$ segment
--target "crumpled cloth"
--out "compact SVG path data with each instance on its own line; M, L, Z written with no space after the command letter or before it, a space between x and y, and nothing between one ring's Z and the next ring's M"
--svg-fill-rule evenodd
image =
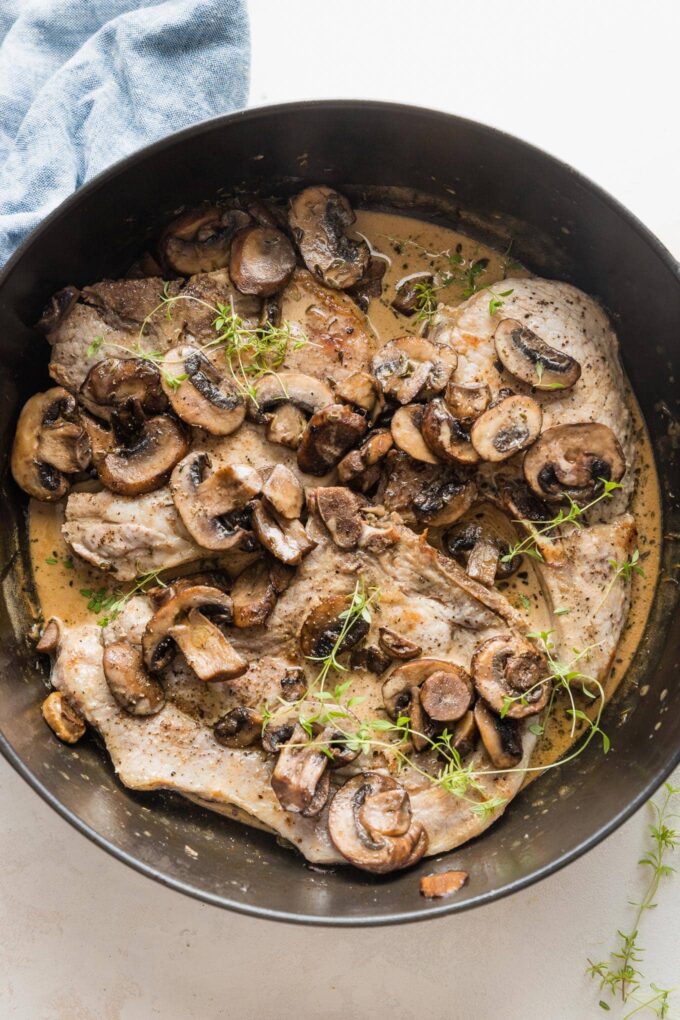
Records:
M244 107L248 97L250 47L246 0L0 0L0 267L31 230L64 199L100 170L144 145L195 122Z

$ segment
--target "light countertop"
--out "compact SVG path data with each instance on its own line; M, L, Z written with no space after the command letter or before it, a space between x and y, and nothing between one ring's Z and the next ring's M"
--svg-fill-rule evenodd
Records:
M128 870L69 827L0 760L0 918L0 1016L5 1020L217 1020L288 1020L323 1015L326 1020L414 1020L426 1015L430 1020L580 1020L593 1016L621 1018L625 1010L600 1011L595 985L584 975L588 957L606 957L614 932L631 920L627 901L641 893L644 878L638 865L650 816L647 807L595 850L544 882L510 898L463 915L394 929L324 930L286 926L231 914L184 898ZM316 0L251 0L253 44L252 104L303 98L354 97L389 99L443 109L493 124L539 145L577 167L625 203L676 253L680 255L680 204L676 198L680 166L680 133L677 129L677 41L680 34L680 8L671 0L551 0L485 0L484 4L447 0L418 4L396 0L347 0L341 7ZM662 986L680 985L680 875L666 884L659 908L645 918L645 974Z

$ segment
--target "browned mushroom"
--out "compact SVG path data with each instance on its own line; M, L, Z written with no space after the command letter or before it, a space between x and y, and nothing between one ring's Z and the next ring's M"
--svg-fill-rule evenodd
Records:
M303 472L316 476L323 476L333 468L351 448L357 445L367 430L366 419L344 404L330 404L313 414L308 423L297 451L297 464Z
M364 273L355 285L347 288L347 292L357 304L362 311L368 311L371 298L379 298L382 294L382 283L388 264L387 258L372 255Z
M386 343L373 358L373 373L386 395L405 405L417 400L430 400L444 389L457 365L458 358L454 349L447 345L437 344L425 338L413 336L406 336Z
M422 428L425 409L423 405L417 404L411 404L397 409L392 418L390 427L394 444L414 459L425 463L434 464L439 463L439 459L432 451L423 437Z
M266 414L286 404L291 404L307 415L313 415L318 411L334 402L333 392L323 380L294 371L281 371L265 375L254 386L254 398L249 408L249 414L257 421L266 421Z
M218 551L226 551L241 544L246 531L241 513L252 498L260 492L262 483L259 473L247 465L226 465L211 471L212 462L208 454L203 452L192 452L174 468L170 481L170 489L175 506L185 527L196 543L207 549Z
M384 406L382 391L375 377L367 372L358 371L349 375L337 384L335 394L335 399L348 403L368 414L371 421L381 412Z
M512 375L539 390L565 389L573 386L580 378L581 368L578 362L570 356L552 347L525 325L516 319L508 318L499 322L494 335L494 342L497 354L504 368Z
M483 461L500 462L531 445L538 438L542 423L542 410L535 400L527 396L512 395L493 404L475 421L470 434L472 444Z
M315 503L318 513L329 532L333 541L340 549L349 550L356 548L361 537L363 525L359 514L360 498L348 489L343 487L329 486L315 490Z
M52 617L48 621L40 636L39 640L36 644L36 649L39 653L46 654L51 654L57 650L61 637L61 621L56 617Z
M379 627L379 642L381 647L390 657L401 660L408 660L416 658L421 655L422 650L421 646L388 627Z
M385 709L394 720L404 713L408 714L408 707L411 702L411 690L418 687L422 698L425 683L434 676L437 678L430 687L427 699L438 715L429 717L441 721L453 722L461 718L470 707L473 693L471 679L461 667L447 661L431 658L412 659L397 667L384 682L382 692ZM442 717L442 712L453 711L454 715ZM423 701L423 709L430 714ZM446 674L446 679L440 674Z
M422 418L421 433L428 447L439 459L453 463L474 464L479 461L479 455L472 445L469 432L453 415L442 398L435 398L426 405Z
M337 466L339 482L361 492L366 492L378 481L380 473L379 465L383 458L393 446L391 430L378 428L370 431L359 447L346 454Z
M170 663L178 646L184 654L189 665L200 679L210 682L235 678L246 672L248 664L237 652L215 624L213 619L229 623L233 621L232 599L219 589L201 585L197 585L183 589L156 611L147 624L142 641L144 660L147 669L156 674Z
M406 523L413 525L442 525L455 522L469 509L476 497L476 484L470 480L462 480L450 466L428 464L414 460L403 451L391 450L384 460L382 481L374 498L388 510L399 512Z
M474 718L485 749L493 766L498 769L509 769L518 765L522 759L523 753L518 721L510 718L501 719L498 715L491 711L482 699L478 699L474 708Z
M110 691L118 705L131 715L144 716L155 714L161 710L165 703L165 695L162 687L158 681L148 675L145 669L141 650L125 640L120 640L105 646L103 657L103 668L106 681Z
M395 287L395 296L391 303L392 307L398 312L408 317L412 316L422 307L423 289L432 287L434 280L433 274L426 272L416 272L399 280Z
M114 409L123 405L130 399L137 401L143 412L147 415L159 414L167 408L167 399L161 388L161 376L157 367L146 360L139 358L120 358L110 357L97 362L88 373L80 388L80 398L91 413L100 418L110 420Z
M236 234L232 242L229 265L229 271L231 279L240 292L250 295L270 296L283 288L289 282L295 267L295 254L289 239L279 230L270 226L257 225L247 227Z
M262 488L262 496L276 513L287 520L292 520L301 516L304 504L305 494L303 486L291 469L282 464L277 464L272 470Z
M328 771L329 760L322 742L310 738L299 722L294 728L290 738L281 748L271 778L271 785L282 807L287 811L309 817L317 815L326 803L330 788L330 779Z
M449 380L444 397L446 405L456 419L465 427L470 427L474 422L488 407L491 401L491 391L486 384L463 385Z
M385 652L378 647L373 645L367 645L365 646L355 647L350 654L350 665L352 669L362 669L379 676L383 674L389 667L392 661L391 657Z
M474 481L460 479L452 474L443 471L439 479L426 485L412 497L411 505L417 520L430 526L443 526L453 523L466 513L477 497L477 489Z
M300 409L289 403L285 403L277 407L268 417L266 432L267 438L270 442L285 446L291 449L298 449L307 424L307 419L305 415Z
M289 224L307 269L327 286L336 289L344 289L355 285L364 275L369 264L370 252L365 241L351 239L347 232L354 222L355 216L346 198L333 189L321 186L305 188L290 201Z
M292 667L285 671L280 681L281 689L281 695L284 701L295 702L301 699L304 695L307 688L304 672L300 667Z
M428 717L436 722L455 722L462 718L470 708L473 698L472 679L462 667L449 664L446 669L438 670L430 674L424 681L420 689L420 698L421 704Z
M45 502L53 502L62 498L69 491L70 481L65 475L80 471L88 466L91 456L89 441L80 419L75 399L59 386L42 393L38 393L29 399L22 409L17 423L11 456L11 470L16 483L31 496Z
M263 719L261 715L254 709L244 706L240 706L231 710L217 720L213 728L215 739L224 746L231 748L243 748L248 747L255 743L261 735Z
M41 709L44 720L50 728L61 741L68 744L74 744L84 736L86 728L85 720L77 710L60 691L53 691L42 703Z
M167 367L162 379L163 388L176 414L186 423L201 428L214 435L224 436L232 433L240 427L246 415L245 400L234 380L226 371L219 371L214 361L193 346L181 345L168 352L163 363Z
M228 266L231 241L237 230L242 229L250 223L250 215L240 210L221 210L213 205L186 212L170 223L163 233L159 247L161 259L168 268L176 273L186 276L213 271Z
M165 484L172 470L188 451L189 443L183 428L171 416L159 415L143 422L131 443L118 446L100 460L97 469L102 483L111 491L121 495L138 495L153 491Z
M477 742L478 736L478 732L473 709L471 709L456 723L452 730L452 745L458 752L462 759L473 751Z
M308 536L304 526L299 519L288 520L269 510L257 499L252 505L252 523L255 534L263 547L284 564L295 567L318 544Z
M47 334L55 330L66 318L71 309L81 295L77 287L70 285L63 288L54 294L43 311L40 318L36 324L36 329L43 333Z
M445 533L442 540L445 550L464 567L470 577L490 588L496 579L505 580L518 570L522 560L522 556L515 556L510 560L504 562L504 557L508 554L509 546L499 536L483 523L462 522L456 525Z
M347 613L351 600L346 596L339 595L325 597L315 605L305 618L300 633L300 646L304 656L313 659L324 659L335 649L335 653L339 654L359 644L365 637L369 629L369 623L361 616L355 618L351 626L347 627ZM344 629L346 631L340 644L336 647Z
M471 666L476 689L494 711L513 719L519 719L540 713L546 706L550 695L551 684L548 680L549 671L540 653L531 645L515 635L509 633L495 636L484 641L475 651Z
M617 438L610 428L602 424L589 422L556 426L545 431L525 456L523 465L524 475L533 492L545 500L561 500L568 497L583 506L603 491L605 481L618 483L623 478L626 468L625 456Z
M239 628L247 628L264 624L276 605L277 592L273 579L270 565L264 561L257 561L245 569L235 580L231 590L231 595L233 606L233 624Z
M379 773L365 772L351 778L335 795L329 808L328 827L332 842L347 861L361 869L380 875L415 864L427 851L427 836L422 824L413 819L408 792L395 780Z

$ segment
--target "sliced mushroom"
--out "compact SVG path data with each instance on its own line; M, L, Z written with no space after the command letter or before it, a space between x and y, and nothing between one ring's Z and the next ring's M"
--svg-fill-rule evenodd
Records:
M494 343L498 357L506 370L515 377L539 390L565 389L573 386L581 376L581 366L574 358L552 347L525 325L515 319L508 318L501 321L497 327L494 336Z
M189 346L180 346L168 352L164 360L167 370L163 376L162 385L175 413L186 423L201 428L214 435L229 435L238 429L245 418L246 408L244 398L232 378L219 372L214 363L196 348Z
M352 405L366 412L372 421L384 406L382 391L375 377L367 372L357 371L340 381L336 387L335 398Z
M362 642L369 630L369 623L360 615L347 630L340 645L335 648L346 623L346 615L350 602L349 598L342 595L327 597L318 602L305 618L300 633L300 646L304 656L313 659L324 659L335 649L336 655L348 650Z
M44 720L50 728L61 741L68 744L74 744L84 736L86 728L85 720L77 710L60 691L52 691L42 703L41 709Z
M483 460L493 462L500 462L531 445L538 438L542 423L542 410L535 400L527 396L512 395L493 405L475 421L470 433L472 445Z
M270 565L263 561L257 561L245 569L236 579L230 591L233 605L233 624L239 628L247 628L264 624L276 605L277 592L272 579Z
M365 645L367 646L357 647L352 650L350 657L350 665L352 669L363 669L378 676L382 675L389 667L392 661L391 657L375 645Z
M457 365L458 357L453 347L436 343L422 337L406 336L386 343L373 358L373 372L385 394L405 405L415 400L430 400L444 389Z
M281 748L271 778L271 785L282 807L287 811L301 814L306 817L312 817L320 812L327 800L330 788L328 771L329 759L324 752L324 744L311 739L300 724L296 724L289 740Z
M477 742L478 736L477 726L473 710L469 710L454 726L452 732L452 745L458 752L462 759L473 751Z
M454 523L468 511L477 497L477 488L473 480L464 481L453 475L443 472L440 478L424 486L413 497L411 505L417 520L430 526L443 526Z
M453 463L474 464L479 461L479 455L472 445L469 432L451 412L442 398L435 398L426 405L422 418L421 433L427 445L439 459Z
M231 241L237 230L242 229L250 223L250 216L240 210L223 211L212 205L183 214L168 225L161 239L160 246L161 259L170 270L186 276L213 271L228 266Z
M470 577L489 587L498 579L505 580L519 569L522 557L517 555L505 563L503 559L508 553L509 546L503 541L483 523L473 523L465 522L451 528L443 535L443 544L446 551L464 567Z
M241 706L231 710L217 720L213 728L215 739L224 746L231 748L243 748L248 747L255 743L261 735L262 729L262 716L254 709L245 706Z
M162 412L167 406L167 399L161 387L161 376L157 367L146 360L139 358L120 358L110 357L97 362L90 370L80 388L80 396L86 407L97 417L110 421L113 409L124 404L131 398L137 401L145 414L152 415Z
M186 618L192 610L199 609L213 618L222 622L231 623L233 619L233 607L231 598L218 588L205 585L193 585L181 589L159 608L147 623L142 640L142 648L145 667L153 673L157 673L164 669L172 660L176 650L174 637L170 633L171 629ZM225 649L228 658L232 659L232 650L230 646ZM225 647L229 644L225 638Z
M370 251L365 241L351 238L346 234L356 219L347 199L336 191L324 186L306 188L290 201L289 224L307 269L327 286L336 289L343 289L353 286L364 276L370 261Z
M433 674L444 673L452 674L454 684L458 684L461 674L465 673L461 668L447 661L433 658L419 658L406 662L394 669L384 683L382 689L383 702L386 710L391 718L395 719L407 709L411 699L410 691L414 688L420 688ZM470 696L473 689L470 683ZM469 703L461 714L468 708Z
M105 646L103 657L103 668L106 681L110 691L118 705L131 715L138 716L146 716L155 714L161 710L165 703L165 695L162 687L158 681L149 676L145 669L141 650L124 639Z
M350 779L335 795L331 803L328 816L328 827L332 842L345 859L357 867L376 874L382 874L410 866L418 861L427 850L427 835L421 823L413 820L408 792L395 780L379 773L365 772Z
M559 500L569 497L580 505L584 505L602 492L604 481L619 482L623 478L626 468L625 456L617 438L610 428L598 423L579 423L557 426L546 430L525 456L523 465L524 475L531 488L538 496L548 500Z
M349 449L357 445L367 430L366 418L353 411L346 404L330 404L313 414L307 425L297 452L297 464L303 472L316 476L323 476L336 466Z
M494 711L513 719L519 719L539 713L546 707L549 698L551 685L546 679L549 672L542 657L533 646L513 634L501 634L488 639L478 646L472 658L472 670L475 687L480 695Z
M260 501L254 501L252 515L253 529L260 542L275 558L288 565L295 566L316 546L316 542L309 538L303 525L299 520L287 520L266 509Z
M409 317L419 310L423 286L431 287L434 281L433 274L426 272L416 272L402 279L395 285L395 296L391 303L392 307L398 312Z
M485 384L463 385L449 380L444 397L446 405L453 415L464 426L470 427L473 423L488 407L491 401L491 389Z
M396 446L416 460L431 464L436 464L440 461L431 450L423 438L422 429L425 408L420 404L412 404L397 409L393 416L390 427L393 440Z
M329 532L334 543L340 549L347 550L356 549L362 533L363 524L359 514L359 498L347 488L331 486L317 489L315 493L315 502L318 513Z
M337 468L339 481L345 485L362 492L368 491L377 480L379 473L378 464L393 446L393 438L390 430L377 428L371 431L358 448L349 452L339 463ZM376 475L371 469L376 469Z
M200 680L207 682L217 682L237 678L247 671L248 663L233 647L218 627L197 608L192 608L188 613L185 621L174 625L169 629L168 634L176 643L182 652L189 666Z
M428 717L436 722L455 722L462 718L470 708L473 700L473 689L472 680L468 673L461 667L449 664L446 669L432 672L423 683L420 689L420 698L421 704Z
M295 727L295 723L291 721L287 721L278 725L268 724L262 732L262 748L268 753L277 754L280 750L291 738Z
M56 329L66 318L71 309L80 296L80 292L76 287L69 285L54 294L43 311L40 318L36 324L36 329L43 333L48 334Z
M51 654L57 650L61 637L61 621L56 617L52 617L48 621L40 636L39 640L36 644L36 649L39 653L46 654Z
M422 654L422 647L388 627L379 627L379 643L386 653L393 658L401 660L410 660L416 658Z
M189 443L183 428L172 418L166 415L159 415L143 423L141 430L131 445L119 446L103 457L98 465L98 474L103 484L111 491L121 495L138 495L153 491L165 484L172 470L188 451Z
M292 520L301 516L305 498L305 494L303 486L291 469L282 464L277 464L271 472L262 488L262 495L277 514L288 520Z
M494 767L498 769L508 769L517 766L522 758L522 744L518 722L510 718L501 719L498 715L491 711L482 699L478 699L474 708L474 718L485 749Z
M385 258L371 256L366 270L359 281L351 287L347 288L347 292L357 304L362 311L367 312L372 298L379 298L382 294L382 283L388 264Z
M298 667L293 667L285 671L280 681L282 698L288 702L295 702L299 700L304 696L307 686L303 670Z
M266 430L267 439L271 442L293 449L298 449L307 424L307 419L303 412L292 404L287 403L279 406L270 415Z
M246 532L239 522L234 520L234 512L242 510L261 490L262 482L258 471L246 465L226 465L211 472L212 462L208 454L203 452L192 452L174 468L170 481L170 489L174 503L185 527L195 541L204 548L219 551L226 551L240 544Z
M11 471L16 482L28 495L45 502L54 502L66 495L71 485L65 473L83 470L90 462L89 440L80 420L76 403L73 397L59 386L42 393L38 393L29 399L22 409L17 423L11 456Z
M253 402L248 411L256 421L266 421L265 415L283 404L291 404L306 414L311 415L334 402L333 392L327 384L321 380L295 371L280 371L274 374L266 374L255 385Z
M236 234L232 242L229 265L229 273L232 281L239 291L249 295L270 296L283 288L291 278L296 263L294 250L288 238L280 231L274 227L257 225L247 227Z
M495 479L496 486L501 503L511 516L513 520L519 520L538 523L549 520L552 516L552 512L544 501L536 496L524 480L520 480L501 475L497 475Z

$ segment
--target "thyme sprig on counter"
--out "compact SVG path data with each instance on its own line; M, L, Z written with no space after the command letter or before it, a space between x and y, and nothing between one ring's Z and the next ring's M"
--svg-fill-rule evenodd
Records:
M661 800L650 802L655 817L649 827L650 847L638 863L648 870L648 882L641 900L631 904L635 909L632 925L627 931L618 930L616 944L607 959L599 962L588 961L587 973L594 979L599 981L599 991L606 993L610 1000L617 998L624 1004L632 1004L633 1008L625 1014L623 1020L648 1012L662 1018L669 1017L671 989L663 989L652 981L644 988L645 979L640 967L644 957L644 950L640 942L640 927L644 915L656 907L659 888L663 880L674 873L675 868L668 863L668 858L680 845L680 829L674 824L680 813L676 810L680 787L666 782ZM612 1011L610 1001L601 998L599 1005L606 1012Z
M149 588L155 586L166 587L165 583L160 576L164 568L141 574L136 578L131 588L126 591L119 589L111 591L103 587L98 589L81 589L79 594L88 599L87 606L88 610L98 615L97 624L103 628L117 618L131 599L136 595L145 593Z
M555 517L548 520L533 521L517 520L515 522L531 528L530 534L509 548L506 554L500 558L502 563L510 562L515 556L525 555L543 562L544 558L537 544L540 538L549 537L559 528L571 524L578 528L583 528L582 517L596 505L606 499L612 498L614 492L622 487L619 483L600 478L604 490L595 498L583 507L578 504L567 494L568 508L561 507Z

